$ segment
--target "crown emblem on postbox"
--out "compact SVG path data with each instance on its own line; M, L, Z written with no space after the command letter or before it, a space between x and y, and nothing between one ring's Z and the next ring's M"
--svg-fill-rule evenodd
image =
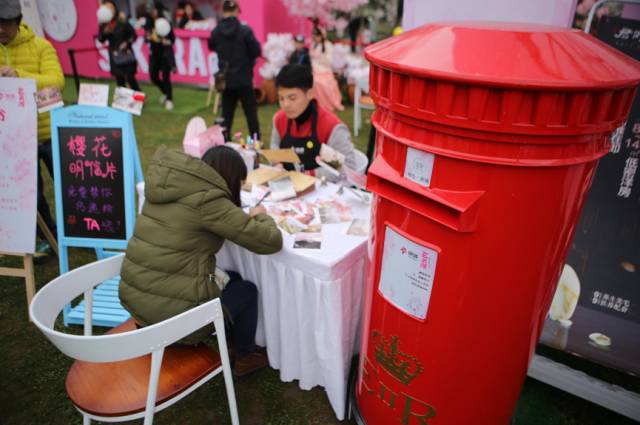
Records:
M412 356L402 352L398 348L399 340L398 336L391 336L390 341L379 332L374 330L372 333L372 343L374 347L376 361L391 375L406 385L420 374L424 369L420 361Z

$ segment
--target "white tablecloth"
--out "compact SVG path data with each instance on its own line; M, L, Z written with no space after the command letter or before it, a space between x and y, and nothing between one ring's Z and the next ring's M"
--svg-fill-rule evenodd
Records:
M267 257L255 254L227 241L217 255L218 267L237 271L246 279L255 283L259 290L259 313L256 343L267 348L270 365L279 370L281 380L287 382L297 379L301 389L309 390L317 385L324 387L338 420L344 419L348 375L351 359L359 348L360 319L363 299L367 243L367 237L346 235L350 223L323 225L321 250L293 249L293 237L284 232L284 247L281 252ZM351 205L353 218L369 219L370 205L360 200L347 189L342 195L336 195L339 186L330 184L324 187L318 185L316 191L305 196L309 200L330 198L335 195L342 203Z

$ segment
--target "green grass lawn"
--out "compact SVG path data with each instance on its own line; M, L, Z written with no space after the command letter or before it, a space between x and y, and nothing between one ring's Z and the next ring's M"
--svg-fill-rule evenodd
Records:
M72 362L52 346L28 320L23 280L0 276L0 424L81 424L81 418L66 396L64 385L66 372ZM297 382L285 383L280 381L278 371L266 369L235 383L241 423L258 425L338 424L322 388L317 387L310 391L299 390ZM194 115L200 115L210 124L214 118L211 109L205 107L206 91L185 87L175 87L175 111L167 112L158 104L159 92L155 87L143 85L147 100L143 115L134 119L137 139L144 170L156 147L163 144L179 148L187 121ZM634 422L593 404L531 379L527 379L518 404L516 419L517 425L626 425ZM223 380L216 378L182 401L156 416L156 424L229 424ZM635 391L640 391L640 380L603 368L565 354L541 347L545 355L567 362L573 366ZM37 288L41 287L58 274L57 258L52 256L36 266ZM267 141L271 131L271 119L276 109L275 105L260 106L259 113L262 134ZM72 249L70 255L72 268L94 260L94 252L84 249ZM365 129L355 141L357 147L364 151L367 145L369 112L364 112ZM75 102L76 95L72 80L68 78L64 96L67 103ZM248 132L242 111L238 109L233 130ZM0 257L0 266L18 266L20 262L16 258ZM339 116L352 128L352 107ZM53 202L51 181L45 181L51 206Z

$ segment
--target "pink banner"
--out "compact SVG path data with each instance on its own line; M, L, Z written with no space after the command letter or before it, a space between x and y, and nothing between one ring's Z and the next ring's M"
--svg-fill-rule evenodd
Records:
M65 74L72 75L72 68L68 53L69 48L76 50L76 61L79 74L83 76L102 78L110 77L107 50L103 49L96 51L90 49L103 46L96 41L98 26L96 15L98 1L62 0L55 0L55 3L65 2L65 8L46 8L49 12L42 16L43 24L47 37L57 50ZM176 38L175 50L177 71L171 78L177 82L204 85L208 83L217 62L215 53L209 51L207 44L210 31L175 30ZM269 32L301 32L308 33L310 27L305 19L291 17L280 0L245 0L240 2L242 12L240 19L248 24L253 29L257 39L262 43ZM138 31L139 37L133 46L139 64L137 78L141 80L149 80L148 69L148 45L144 42L142 31ZM257 71L262 62L261 58L255 67L254 85L259 85L261 79Z

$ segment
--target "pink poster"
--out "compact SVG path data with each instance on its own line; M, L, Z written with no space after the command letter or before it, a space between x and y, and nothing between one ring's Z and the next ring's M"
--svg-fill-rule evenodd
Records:
M34 80L14 78L1 78L0 93L0 251L18 253L35 253L35 243L37 188L36 174L37 170L37 108L35 100L36 85Z

